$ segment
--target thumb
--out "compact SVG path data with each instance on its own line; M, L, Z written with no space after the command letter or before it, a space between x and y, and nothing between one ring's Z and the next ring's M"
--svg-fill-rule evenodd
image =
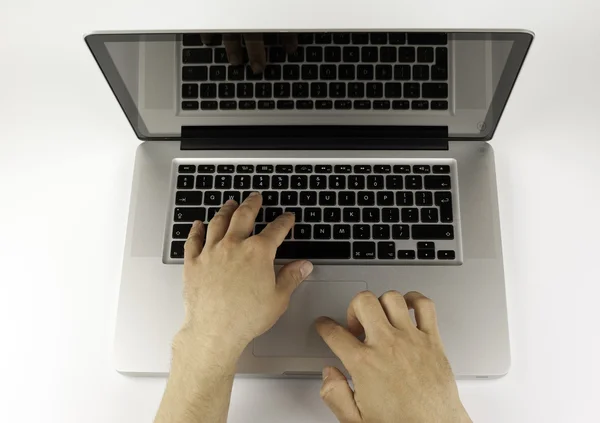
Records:
M323 400L341 423L358 423L363 421L354 399L354 393L350 387L346 378L337 367L325 367L323 370L323 382L320 395Z
M289 297L300 284L303 281L308 277L313 270L313 266L311 262L307 261L296 261L287 264L280 269L277 276L277 286L283 293Z

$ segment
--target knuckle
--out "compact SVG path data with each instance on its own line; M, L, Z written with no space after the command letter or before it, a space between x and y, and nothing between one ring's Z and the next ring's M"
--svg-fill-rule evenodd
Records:
M320 395L321 399L326 400L330 395L334 389L334 384L330 382L324 382L320 390Z
M245 205L241 205L235 212L240 218L245 219L252 219L254 218L256 214L252 208L246 204Z
M355 297L353 301L357 303L363 303L364 301L368 301L374 299L372 298L376 298L374 294L370 291L360 291Z
M385 302L390 301L395 301L400 299L400 298L404 299L402 295L397 291L393 290L391 290L386 292L381 296L381 300Z

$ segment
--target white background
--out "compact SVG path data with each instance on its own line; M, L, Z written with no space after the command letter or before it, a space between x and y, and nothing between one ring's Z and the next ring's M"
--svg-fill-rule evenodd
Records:
M599 278L600 136L600 3L596 0L409 1L313 0L182 1L136 0L0 0L0 420L7 422L124 423L152 421L164 387L164 378L128 378L113 371L111 352L133 162L137 141L84 44L81 35L94 30L201 28L374 28L378 27L473 28L526 28L536 31L536 40L493 143L496 152L513 360L511 372L501 380L459 382L462 399L476 422L600 422L600 349ZM335 421L318 397L320 381L236 380L230 414L230 422L331 422Z

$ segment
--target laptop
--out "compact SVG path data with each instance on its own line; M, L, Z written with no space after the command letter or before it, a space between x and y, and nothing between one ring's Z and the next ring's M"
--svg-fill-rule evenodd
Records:
M314 331L313 320L323 314L345 323L347 305L358 292L369 289L378 296L389 290L420 291L435 301L447 354L457 378L494 378L506 374L510 366L510 349L494 158L490 144L533 39L532 32L516 30L385 30L333 31L263 32L266 66L257 74L247 63L231 65L222 37L232 32L113 32L88 34L85 40L139 141L135 159L115 337L115 362L117 371L138 376L169 373L172 340L183 320L182 281L183 244L194 220L208 221L229 197L241 202L254 190L262 191L264 205L254 225L256 234L285 210L295 212L296 224L277 253L276 267L295 259L311 259L316 269L294 294L287 312L272 329L250 344L239 361L238 374L315 378L326 364L343 367ZM293 37L297 46L294 50L282 48L282 39Z

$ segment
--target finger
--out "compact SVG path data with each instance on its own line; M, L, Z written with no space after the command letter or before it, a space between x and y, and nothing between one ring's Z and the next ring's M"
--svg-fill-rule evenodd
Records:
M316 320L315 324L317 332L332 351L343 363L347 369L353 366L357 349L364 348L364 345L349 332L335 321L327 317L321 317Z
M257 192L252 192L238 208L231 219L228 232L228 236L242 240L247 238L252 232L254 228L254 224L259 211L262 205L262 196Z
M406 303L409 309L414 309L416 324L417 322L417 328L426 333L438 336L439 332L437 321L437 316L434 302L429 298L418 292L413 291L404 295Z
M281 35L281 38L282 44L285 50L288 54L294 53L297 50L298 46L298 35L293 33L286 33Z
M199 221L194 221L184 246L184 262L198 257L201 253L204 245L205 231L203 222Z
M320 392L320 396L341 423L357 423L361 422L361 416L354 398L354 393L350 387L346 378L338 368L334 367L325 367L323 370L323 382Z
M273 251L275 252L277 247L281 245L294 225L295 219L295 214L287 212L279 216L272 222L267 225L257 236L266 239L274 247Z
M238 207L237 201L231 199L226 202L210 221L208 228L206 239L206 244L210 246L215 244L222 240L228 230L232 216Z
M243 51L241 43L241 38L240 34L227 33L223 35L223 44L224 44L228 59L231 65L243 65Z
M414 327L412 323L407 305L403 295L396 291L388 291L379 297L379 301L390 323L395 327L399 329Z
M202 34L201 35L201 40L203 44L207 45L211 45L215 37L215 34L211 33L204 33Z
M311 262L299 260L287 264L280 269L277 275L277 286L279 291L285 296L289 298L295 290L313 271L313 266Z
M356 295L351 302L348 309L347 314L348 327L351 328L351 333L365 333L367 339L375 337L384 329L392 327L380 304L377 297L370 291L363 291Z
M255 74L261 73L264 69L266 65L266 55L263 37L262 33L252 33L248 34L244 34L244 38L249 58L251 68Z

